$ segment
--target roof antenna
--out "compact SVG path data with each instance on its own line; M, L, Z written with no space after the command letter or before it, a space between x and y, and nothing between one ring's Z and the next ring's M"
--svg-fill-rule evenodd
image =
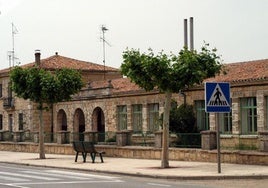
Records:
M103 58L104 72L104 81L106 79L105 76L106 76L105 63L105 44L109 44L107 45L111 46L105 39L105 32L109 30L103 25L101 27L102 35L103 36L99 38L102 40L103 46Z
M19 58L15 57L15 34L18 34L18 31L14 24L12 22L12 50L7 52L8 60L9 62L9 66L10 68L15 66L15 60L19 60L17 59Z

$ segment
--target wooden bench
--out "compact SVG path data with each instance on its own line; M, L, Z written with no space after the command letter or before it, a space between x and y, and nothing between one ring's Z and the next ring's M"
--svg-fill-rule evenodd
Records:
M86 162L86 158L88 153L90 154L92 161L92 163L96 163L95 162L96 155L99 155L100 158L102 163L104 162L103 159L103 154L105 154L105 152L101 151L97 151L93 143L92 142L80 141L74 141L73 143L73 147L76 152L75 162L77 162L77 159L80 152L81 152L83 158L83 162Z
M73 148L76 152L75 162L77 162L77 160L79 153L81 153L83 158L83 162L86 162L86 159L84 153L84 147L82 142L80 141L74 141L73 144Z

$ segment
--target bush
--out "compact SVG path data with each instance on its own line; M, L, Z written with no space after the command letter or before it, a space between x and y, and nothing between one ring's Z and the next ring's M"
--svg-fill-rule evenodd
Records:
M170 131L174 133L193 133L198 131L195 128L195 122L196 120L194 115L193 106L191 105L185 104L183 104L178 108L177 109L177 105L173 104L175 103L173 100L172 107L170 113Z

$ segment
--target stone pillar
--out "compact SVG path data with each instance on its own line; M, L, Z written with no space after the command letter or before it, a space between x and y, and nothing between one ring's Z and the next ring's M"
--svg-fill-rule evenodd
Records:
M201 131L201 148L204 150L209 150L216 149L217 147L217 142L216 131L211 131L207 130L209 131Z
M8 133L10 132L6 130L1 130L0 133L0 141L7 141L9 136Z
M163 131L159 131L155 132L155 147L157 148L161 148L162 146L162 137Z
M34 143L39 143L39 132L37 131L35 132L33 132L33 139Z
M259 150L264 152L268 152L268 131L263 131L259 132Z
M87 141L95 143L99 142L98 141L98 132L96 131L87 131L85 132L84 133L84 140Z
M127 145L127 140L128 140L127 136L127 132L125 131L119 131L117 132L116 133L116 140L117 146L123 146Z
M24 132L25 131L15 131L17 132L13 132L13 141L16 142L23 142L25 140L24 137L25 139Z
M132 143L132 138L133 130L127 130L125 131L127 135L127 145L131 145Z
M62 144L69 143L69 136L70 132L68 131L58 131L57 134L57 144Z

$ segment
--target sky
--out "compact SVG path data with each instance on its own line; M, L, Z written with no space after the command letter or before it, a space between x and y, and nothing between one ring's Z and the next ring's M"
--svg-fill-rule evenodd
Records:
M248 61L268 58L267 48L268 44L268 0L262 0L140 0L0 0L0 69L6 68L10 66L8 54L13 49L12 30L12 22L17 31L14 37L15 65L34 62L34 56L35 50L41 50L41 58L47 58L58 52L59 55L95 63L103 64L103 48L101 26L105 26L108 30L105 33L105 64L112 67L119 68L123 61L122 54L127 48L139 49L145 53L150 47L156 53L163 50L167 55L171 52L176 54L184 47L184 29L183 23L184 19L194 18L194 47L198 52L205 42L210 44L211 48L216 48L224 63Z

